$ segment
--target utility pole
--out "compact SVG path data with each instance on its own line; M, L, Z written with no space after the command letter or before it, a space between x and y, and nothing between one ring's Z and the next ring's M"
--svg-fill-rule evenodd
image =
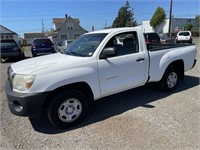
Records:
M133 23L133 16L132 17L132 23L131 21L132 27L134 26ZM133 8L132 6L131 13L133 14Z
M105 30L107 27L107 20L105 20Z
M44 33L44 27L43 18L42 21L42 33Z
M170 39L171 37L171 30L172 16L172 0L170 0L170 14L169 18L170 16L169 20L169 24L168 35Z

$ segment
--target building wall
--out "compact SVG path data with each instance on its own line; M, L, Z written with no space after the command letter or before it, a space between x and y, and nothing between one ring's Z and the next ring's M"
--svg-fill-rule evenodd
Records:
M27 43L30 43L34 40L32 39L39 38L45 38L45 35L42 33L24 33L24 39L25 39Z
M186 25L191 23L191 24L195 25L195 19L191 19L177 18L173 18L172 23L172 29L171 27L172 31L173 32L174 32L176 27L178 27L179 30L184 30L184 28Z
M143 21L142 24L142 29L143 27L142 31L145 33L151 32L162 33L166 34L168 33L169 25L169 19L166 19L165 22L160 25L154 29L150 26L150 21ZM174 30L178 27L179 30L184 30L184 28L187 24L191 23L191 24L195 25L195 19L191 19L179 18L173 18L172 21L171 31L174 32L176 31Z
M13 32L10 30L9 30L6 28L2 26L0 26L0 29L1 39L13 39L17 41L18 43L19 40L18 35L14 32Z
M150 26L150 21L143 21L142 24L142 32L145 33L154 32L154 30L152 26Z
M82 29L79 25L75 23L71 20L69 19L68 21L64 22L60 28L59 28L57 32L58 32L58 40L62 40L67 39L65 40L69 39L67 40L75 39L82 34L84 34L86 31Z
M166 19L163 23L154 29L150 24L150 21L143 21L142 26L143 30L142 28L143 33L148 33L152 32L161 33L166 33L164 34L168 33L169 21L169 19Z

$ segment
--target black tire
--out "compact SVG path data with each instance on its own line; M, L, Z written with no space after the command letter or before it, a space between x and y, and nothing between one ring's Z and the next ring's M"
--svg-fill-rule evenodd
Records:
M47 109L47 114L49 119L53 125L59 128L66 129L71 127L75 125L81 121L86 115L88 111L89 105L89 104L84 94L78 91L74 90L66 90L53 98Z
M37 53L32 51L32 57L36 57L37 55Z
M169 66L165 72L160 82L159 81L159 86L161 90L166 92L170 92L176 89L177 86L180 78L180 73L178 69L172 66Z

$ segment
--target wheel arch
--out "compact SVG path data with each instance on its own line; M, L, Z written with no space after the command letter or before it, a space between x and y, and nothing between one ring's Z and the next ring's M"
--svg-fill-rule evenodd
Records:
M94 96L91 88L86 82L76 82L78 83L74 83L62 86L57 88L50 92L50 93L45 100L43 106L43 108L46 108L51 101L52 99L55 95L60 93L68 89L71 89L76 90L81 92L86 96L89 101L93 101L94 100Z
M171 62L168 66L165 71L170 67L174 67L178 69L179 71L180 79L183 80L184 78L184 62L181 58L180 60L178 60Z

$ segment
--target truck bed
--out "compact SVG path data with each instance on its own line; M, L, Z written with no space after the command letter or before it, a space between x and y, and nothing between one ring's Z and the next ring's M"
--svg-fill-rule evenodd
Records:
M155 44L152 44L148 46L147 45L148 51L156 51L163 50L171 48L184 47L194 45L196 44L159 44L153 43Z

